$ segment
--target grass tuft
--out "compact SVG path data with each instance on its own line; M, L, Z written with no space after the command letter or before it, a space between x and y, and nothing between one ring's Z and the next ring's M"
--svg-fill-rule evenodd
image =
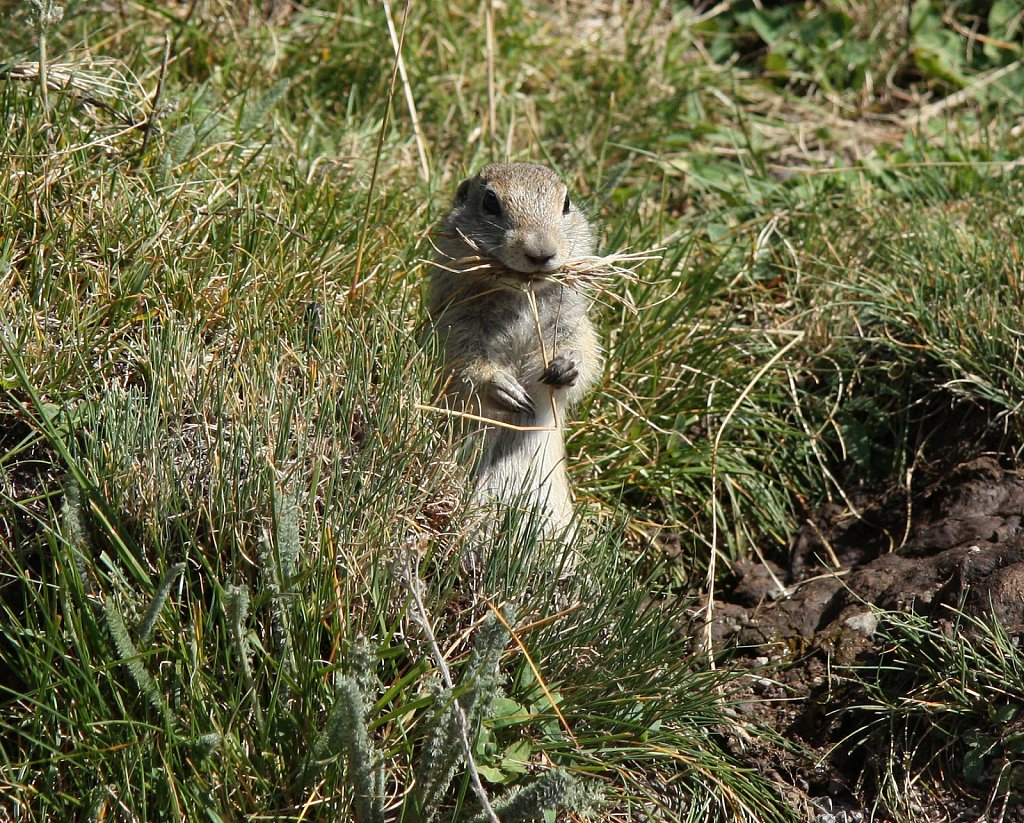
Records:
M1021 764L1024 747L1020 709L1024 695L1024 653L999 622L990 618L980 619L952 609L938 622L912 614L879 613L886 652L876 664L853 671L863 701L855 707L857 729L845 743L856 753L867 752L864 778L877 784L878 805L908 815L929 785L921 779L939 773L969 794L986 785L988 792L986 807L992 814L1003 814L1021 802L1024 773Z

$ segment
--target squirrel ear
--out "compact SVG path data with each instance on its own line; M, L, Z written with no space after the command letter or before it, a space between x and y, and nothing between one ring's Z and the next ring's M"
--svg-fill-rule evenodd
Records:
M463 205L467 202L471 181L472 180L468 179L462 182L457 189L455 201L456 205Z

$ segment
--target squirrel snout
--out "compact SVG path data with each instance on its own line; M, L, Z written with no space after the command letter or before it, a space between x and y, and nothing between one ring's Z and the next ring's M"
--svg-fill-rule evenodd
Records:
M532 254L526 251L525 255L526 259L531 263L536 265L542 267L550 263L556 255L553 253Z
M557 238L552 236L548 233L532 232L523 236L521 244L522 255L529 266L539 269L546 269L553 268L552 264L558 255L559 243Z

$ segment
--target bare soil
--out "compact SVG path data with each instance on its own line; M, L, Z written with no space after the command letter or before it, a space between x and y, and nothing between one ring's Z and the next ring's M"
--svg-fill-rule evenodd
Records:
M734 584L716 605L715 647L734 649L733 665L751 668L739 698L749 720L777 732L777 742L760 734L751 740L729 739L736 756L755 764L782 787L788 799L809 822L850 823L857 820L986 823L1024 822L1024 798L998 783L999 762L967 781L957 745L912 724L902 729L906 743L919 735L912 761L900 765L917 777L897 796L879 790L889 757L883 735L876 740L863 737L865 692L854 672L878 671L892 648L871 607L917 614L947 636L973 629L950 609L983 620L997 619L1018 645L1024 632L1024 474L1002 467L996 456L988 455L953 465L935 465L921 491L860 492L852 499L821 506L794 537L788 568L750 562L735 569ZM1024 734L1024 723L1019 716L1007 728L991 730L993 735Z

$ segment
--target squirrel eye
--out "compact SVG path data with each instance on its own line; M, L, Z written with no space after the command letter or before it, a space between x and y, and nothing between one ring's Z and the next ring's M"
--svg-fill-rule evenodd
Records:
M568 215L570 211L570 205L571 207L570 199L568 193L567 193L564 200L563 209L563 215Z
M487 189L482 200L482 208L485 213L496 216L500 216L502 212L501 203L497 194L491 189Z

